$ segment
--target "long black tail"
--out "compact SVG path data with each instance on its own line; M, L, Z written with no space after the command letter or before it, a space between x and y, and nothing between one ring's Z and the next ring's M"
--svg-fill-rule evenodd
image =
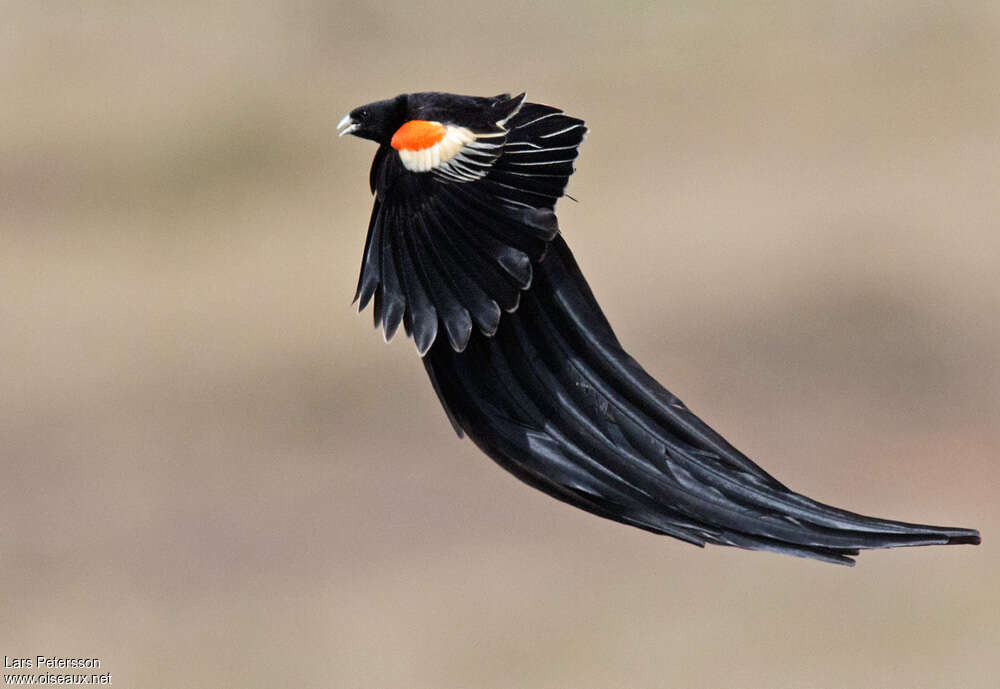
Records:
M702 546L707 543L778 552L850 566L861 549L948 544L979 544L977 530L905 523L868 517L824 505L789 490L723 439L652 378L621 347L562 237L553 239L515 313L505 314L493 337L473 333L465 351L457 354L445 338L439 338L424 358L425 368L457 432L466 434L492 458L523 481L563 501L607 518Z

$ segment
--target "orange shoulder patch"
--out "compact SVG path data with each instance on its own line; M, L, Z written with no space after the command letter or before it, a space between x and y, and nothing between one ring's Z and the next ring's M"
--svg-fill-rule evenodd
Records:
M441 141L446 136L446 128L438 122L419 120L412 120L403 124L394 134L391 140L391 145L395 150L417 151L427 149Z

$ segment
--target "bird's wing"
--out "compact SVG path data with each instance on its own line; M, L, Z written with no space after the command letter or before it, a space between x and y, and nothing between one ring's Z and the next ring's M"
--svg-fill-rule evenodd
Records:
M486 166L484 175L464 179L451 172L439 175L444 166L427 173L408 173L394 150L384 145L375 156L370 177L376 200L369 226L356 295L361 309L373 301L375 324L383 326L386 338L391 338L401 323L423 356L443 329L451 348L460 352L467 346L474 326L487 336L496 332L502 311L515 311L522 292L531 286L534 263L540 260L559 229L552 208L564 190L585 131L584 123L548 106L526 103L505 122L502 153L477 160ZM461 159L461 152L447 163Z

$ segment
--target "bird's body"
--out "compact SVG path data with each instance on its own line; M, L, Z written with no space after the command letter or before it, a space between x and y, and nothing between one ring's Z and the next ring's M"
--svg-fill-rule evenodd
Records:
M586 129L583 122L548 106L524 102L523 96L482 98L422 92L356 108L341 124L349 132L380 143L369 177L375 199L356 297L363 308L372 301L375 321L390 339L401 323L415 341L436 392L459 436L466 434L490 457L523 481L563 501L604 517L700 545L708 543L774 551L847 565L860 549L979 542L976 530L921 525L871 518L824 505L789 490L732 446L651 377L623 350L560 233L553 209L562 195Z

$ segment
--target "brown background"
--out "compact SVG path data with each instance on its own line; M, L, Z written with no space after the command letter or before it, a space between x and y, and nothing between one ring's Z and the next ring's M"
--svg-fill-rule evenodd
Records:
M6 2L0 34L0 619L0 653L100 656L117 687L626 688L995 688L1000 642L1000 511L997 506L1000 387L1000 11L995 3L712 3L535 3L132 3ZM883 516L982 528L984 546L867 553L854 570L735 549L698 549L585 515L518 484L467 443L455 439L408 341L386 345L350 307L368 214L369 142L335 139L334 123L352 106L426 88L485 95L513 89L587 119L591 130L560 214L564 231L622 340L652 373L783 481L824 501Z

